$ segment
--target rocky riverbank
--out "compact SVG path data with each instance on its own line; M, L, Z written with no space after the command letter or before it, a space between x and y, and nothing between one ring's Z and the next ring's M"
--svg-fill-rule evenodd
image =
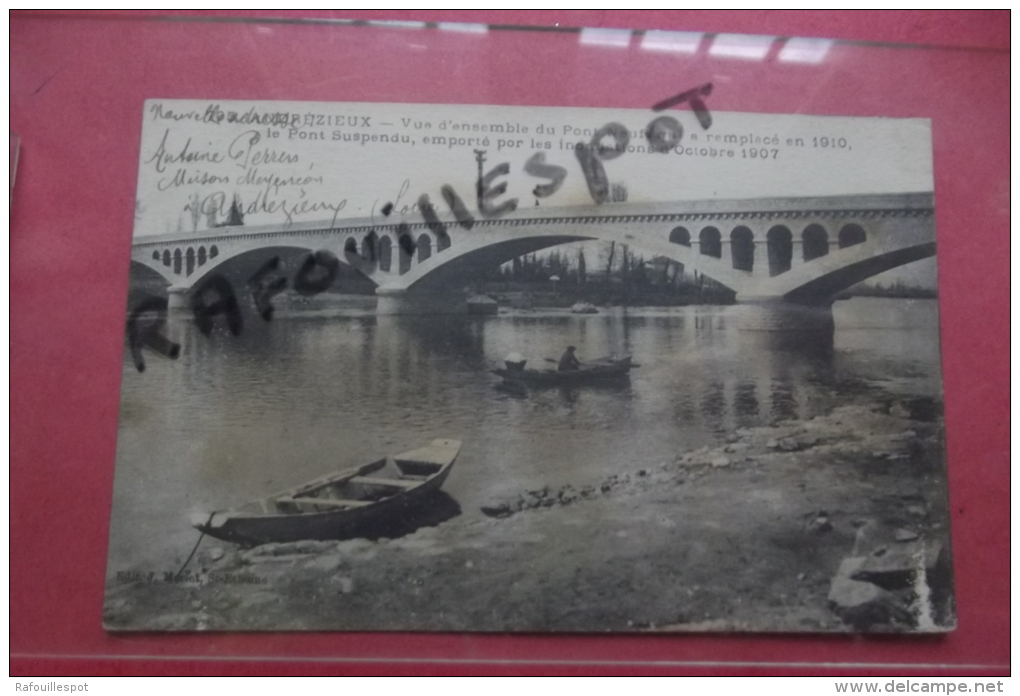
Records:
M619 472L606 478L527 490L503 499L461 501L463 515L396 539L271 544L247 550L206 538L184 573L121 572L109 579L105 618L109 629L179 630L308 629L503 631L759 630L763 631L946 630L954 625L940 409L928 400L889 400L837 408L822 417L730 432L717 446L679 453L670 461L621 463Z

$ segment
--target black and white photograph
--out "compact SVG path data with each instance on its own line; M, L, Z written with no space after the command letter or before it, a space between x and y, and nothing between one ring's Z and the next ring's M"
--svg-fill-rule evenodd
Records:
M710 112L693 88L670 110L398 104L149 100L144 107L125 322L120 411L104 613L108 631L801 632L938 633L956 627L944 443L931 130L929 120Z

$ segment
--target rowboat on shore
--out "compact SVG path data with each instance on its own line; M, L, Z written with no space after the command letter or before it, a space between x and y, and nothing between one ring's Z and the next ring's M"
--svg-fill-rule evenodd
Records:
M626 378L630 370L640 366L632 362L631 356L618 359L608 358L582 364L577 370L560 371L556 368L542 369L497 369L492 372L503 378L506 382L538 386L567 386L606 382Z
M372 462L368 464L328 475L285 491L226 510L210 513L196 513L191 516L193 526L208 535L245 546L274 542L342 539L371 535L388 521L401 517L411 508L419 506L441 487L454 464L462 443L453 439L436 439L426 446Z

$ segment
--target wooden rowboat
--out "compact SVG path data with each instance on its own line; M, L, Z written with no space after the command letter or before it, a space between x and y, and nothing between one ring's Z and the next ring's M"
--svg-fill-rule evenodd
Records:
M553 368L543 370L529 369L497 369L493 371L507 382L539 386L568 386L616 380L627 377L631 369L639 366L632 362L630 357L619 359L583 363L577 370L563 371Z
M440 488L449 474L461 447L461 441L450 439L436 439L426 446L341 472L331 474L280 493L227 510L191 515L192 524L205 534L245 546L310 539L321 540L350 538L368 535L386 523L404 515L408 509L419 505Z

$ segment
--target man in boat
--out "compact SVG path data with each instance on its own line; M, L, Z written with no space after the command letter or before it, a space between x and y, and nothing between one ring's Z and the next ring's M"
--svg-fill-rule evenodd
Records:
M575 354L576 348L573 346L568 346L566 350L561 357L558 364L558 371L562 372L569 371L574 371L580 369L581 363Z

